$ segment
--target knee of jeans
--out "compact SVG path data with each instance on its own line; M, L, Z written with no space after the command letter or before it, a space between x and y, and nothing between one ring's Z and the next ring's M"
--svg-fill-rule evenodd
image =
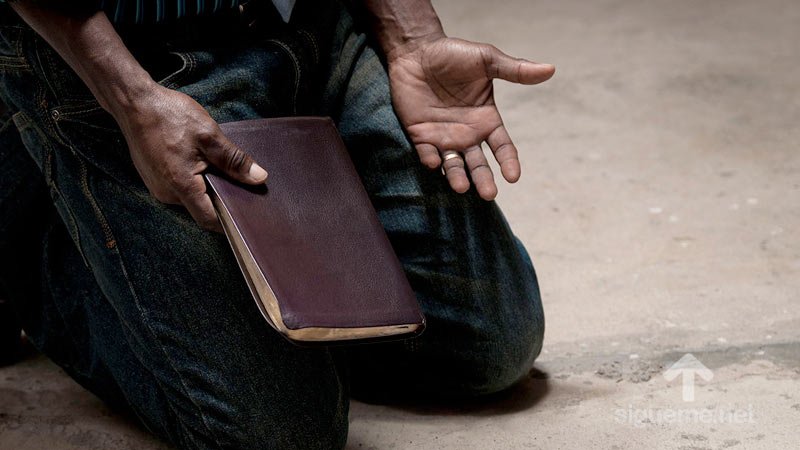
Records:
M230 404L222 400L211 401L205 396L208 407L204 411L201 425L193 421L194 426L183 429L191 435L183 436L183 441L191 443L193 448L290 449L337 449L345 447L348 431L349 390L338 381L328 378L321 370L319 382L313 386L300 386L289 381L282 389L279 379L269 384L250 387L242 390ZM269 392L258 393L259 389L281 389L281 395L273 395ZM224 409L215 409L214 404Z
M291 408L283 408L297 412L276 421L275 417L264 417L264 413L257 411L247 414L241 414L235 425L235 430L225 436L218 436L217 442L224 448L261 449L279 449L327 450L345 448L348 432L348 416L346 407L318 409L311 410L308 406L299 402Z
M510 387L523 378L531 370L534 361L541 349L542 343L542 332L531 327L531 329L519 335L511 335L507 333L501 333L494 337L494 341L487 348L493 349L476 354L471 362L472 366L465 386L466 394L477 395L489 394L502 391Z
M507 389L524 377L531 369L542 348L544 333L544 318L537 288L535 292L529 293L524 302L513 302L519 306L517 310L493 322L483 330L483 336L475 351L468 355L466 362L469 368L466 372L467 376L463 378L463 387L465 395L480 395L494 393Z
M265 449L283 448L287 449L320 450L343 449L347 440L349 424L347 414L328 417L302 429L296 428L292 435L277 439L270 440L269 442L248 440L235 448ZM277 431L272 428L270 435L275 436ZM285 430L276 434L286 434Z

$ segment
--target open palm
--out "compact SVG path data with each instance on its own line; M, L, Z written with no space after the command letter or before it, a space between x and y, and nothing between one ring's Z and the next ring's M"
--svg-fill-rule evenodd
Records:
M417 149L421 162L429 168L438 168L442 163L442 155L451 151L459 152L464 158L447 158L443 167L452 188L461 194L470 188L466 170L470 171L471 178L482 198L490 200L496 196L497 191L492 172L480 145L485 141L499 164L504 178L513 183L519 179L520 167L516 148L508 135L494 101L493 90L493 79L498 78L521 84L537 84L550 78L554 72L554 66L510 57L492 46L453 38L443 37L419 46L389 60L389 71L393 103L399 118Z

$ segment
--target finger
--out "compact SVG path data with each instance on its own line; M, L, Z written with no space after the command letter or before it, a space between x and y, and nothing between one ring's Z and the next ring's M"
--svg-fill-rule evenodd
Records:
M510 82L524 84L535 84L543 82L552 77L555 71L555 67L550 64L537 63L523 59L511 57L493 46L487 46L486 51L488 55L487 59L489 63L491 78L499 78Z
M485 200L493 200L497 194L497 187L494 180L493 174L482 149L480 146L475 146L468 149L464 152L464 157L466 164L470 171L471 178L481 198Z
M511 139L504 125L500 125L488 136L487 141L501 170L504 179L511 183L515 183L520 177L521 173L521 169L518 157L518 152Z
M423 143L415 145L417 151L422 164L430 169L436 169L440 167L441 163L441 159L438 151L436 147L430 144Z
M206 191L205 181L201 175L193 176L191 185L183 192L179 194L183 205L198 224L205 229L218 232L222 232L222 228L212 202Z
M220 169L226 174L239 181L250 184L260 184L265 182L268 175L266 171L253 160L249 155L234 144L219 132L209 139L201 140L201 150L212 164Z
M447 159L442 166L447 179L452 189L458 193L465 193L469 188L470 184L465 171L463 159L459 156L458 157Z

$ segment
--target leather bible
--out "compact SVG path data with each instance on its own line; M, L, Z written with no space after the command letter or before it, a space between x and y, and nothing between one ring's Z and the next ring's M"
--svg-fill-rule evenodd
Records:
M423 331L425 321L413 292L332 120L324 117L293 117L243 121L219 124L224 134L270 173L265 186L247 186L215 173L206 173L209 193L245 279L262 314L269 324L290 341L300 344L326 344L406 338Z

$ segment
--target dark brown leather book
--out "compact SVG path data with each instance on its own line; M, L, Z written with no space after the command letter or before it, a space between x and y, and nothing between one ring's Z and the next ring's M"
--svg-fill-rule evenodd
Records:
M225 135L253 157L270 174L265 186L247 186L213 173L206 174L210 194L232 248L258 306L266 320L285 337L297 343L328 343L401 338L418 334L424 327L424 319L413 292L332 120L321 117L296 117L290 118L261 119L220 124Z

